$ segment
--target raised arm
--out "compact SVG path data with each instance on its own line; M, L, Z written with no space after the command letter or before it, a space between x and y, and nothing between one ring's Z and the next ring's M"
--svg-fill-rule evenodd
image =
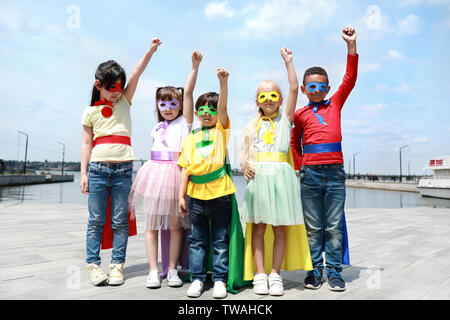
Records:
M357 54L356 45L356 34L355 29L354 29L350 27L345 27L342 32L342 36L343 38L347 44L348 52L348 54L352 55L356 55Z
M297 101L298 93L298 81L292 59L292 51L285 47L281 49L281 55L285 62L287 70L289 83L289 91L285 111L287 118L290 123L292 122L295 109Z
M346 43L348 50L346 71L341 84L336 92L333 96L334 101L341 109L345 102L355 85L357 77L358 61L358 55L356 49L356 32L353 28L345 27L342 31L342 37Z
M219 97L218 102L218 120L222 125L223 128L227 128L228 122L227 106L228 90L228 82L229 72L226 70L222 68L218 68L217 71L217 75L219 79L220 85Z
M195 49L192 54L192 65L186 84L184 89L183 104L183 115L187 123L192 124L193 120L193 112L194 106L193 97L193 93L197 79L199 66L202 59L202 54Z
M157 38L152 39L152 40L149 48L143 57L139 61L134 68L128 82L127 86L124 91L124 94L130 104L131 104L132 99L136 90L139 78L144 71L148 64L152 56L162 42Z

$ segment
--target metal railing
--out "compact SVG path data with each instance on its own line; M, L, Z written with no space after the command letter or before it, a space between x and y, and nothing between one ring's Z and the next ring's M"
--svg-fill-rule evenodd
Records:
M388 175L368 174L347 174L347 179L352 180L366 181L381 182L414 183L418 183L418 181L422 178L432 178L432 176L418 175L402 175L401 180L399 175Z

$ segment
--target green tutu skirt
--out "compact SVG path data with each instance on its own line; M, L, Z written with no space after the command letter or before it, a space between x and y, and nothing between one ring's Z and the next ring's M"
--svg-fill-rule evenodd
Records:
M303 213L300 196L300 188L297 176L291 166L286 162L255 162L253 166L255 173L255 178L249 181L247 186L242 209L242 214L241 219L246 222L256 224L261 223L270 224L274 226L287 225L295 225L304 224Z

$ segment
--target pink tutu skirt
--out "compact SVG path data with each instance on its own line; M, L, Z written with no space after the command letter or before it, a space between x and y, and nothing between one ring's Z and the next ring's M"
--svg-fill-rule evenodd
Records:
M180 180L181 169L175 162L167 161L159 161L149 160L140 168L133 182L129 198L129 204L131 211L137 215L142 214L146 216L146 230L166 230L183 228L188 230L189 226L189 219L186 215L183 219L178 212L178 200Z

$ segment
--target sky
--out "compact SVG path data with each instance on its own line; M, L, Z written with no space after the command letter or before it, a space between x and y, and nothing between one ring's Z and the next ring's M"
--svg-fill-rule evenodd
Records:
M148 160L152 143L150 133L156 122L155 97L156 87L164 85L184 86L191 66L191 52L198 49L203 55L193 100L203 93L220 90L216 72L219 66L230 71L228 108L232 131L229 148L232 167L238 167L237 152L243 127L256 115L255 91L259 81L271 79L279 83L285 96L288 89L287 73L279 50L285 46L292 50L294 65L300 82L307 67L322 66L327 70L331 88L329 98L337 90L345 72L347 47L340 34L344 26L356 28L359 69L356 85L346 102L341 115L343 140L344 166L346 171L379 174L399 174L399 152L402 145L402 174L429 174L423 169L431 158L450 154L450 112L447 94L450 90L448 53L450 48L450 0L416 0L382 1L331 0L163 1L8 1L0 0L0 93L3 98L0 120L0 159L23 160L25 153L25 135L18 131L28 134L29 143L27 159L34 161L60 161L64 147L66 161L80 161L82 131L81 116L84 109L88 106L96 68L102 62L113 59L123 66L128 75L149 47L152 38L159 38L163 41L141 77L132 102L133 146L137 158ZM300 91L296 108L304 107L309 102Z

